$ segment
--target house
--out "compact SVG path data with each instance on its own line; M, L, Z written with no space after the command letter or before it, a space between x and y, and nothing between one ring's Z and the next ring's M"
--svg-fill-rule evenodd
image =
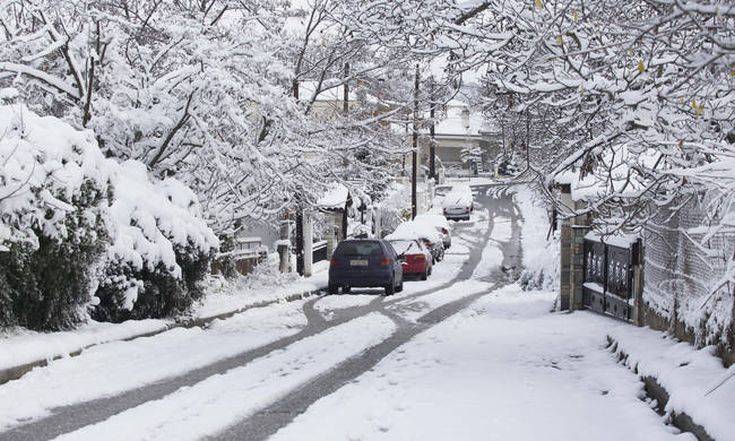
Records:
M477 171L482 171L483 164L487 164L497 155L501 141L498 133L488 126L482 114L473 110L464 102L456 99L448 102L436 114L435 134L437 167L442 167L446 170L466 170L477 166ZM424 134L420 141L422 162L428 164L430 151L431 139Z

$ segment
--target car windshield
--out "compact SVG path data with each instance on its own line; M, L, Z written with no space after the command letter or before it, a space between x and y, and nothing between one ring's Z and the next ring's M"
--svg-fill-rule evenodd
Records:
M340 255L351 255L368 256L381 253L382 251L380 244L375 241L350 241L341 243L335 252Z
M390 242L394 249L398 255L404 254L417 253L419 250L417 243L415 241L401 240L396 240Z

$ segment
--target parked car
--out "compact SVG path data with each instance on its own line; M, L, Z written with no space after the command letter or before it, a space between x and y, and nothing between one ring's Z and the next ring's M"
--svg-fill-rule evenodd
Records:
M399 224L395 231L384 238L387 240L396 240L400 239L407 240L418 240L422 242L426 248L430 250L434 262L440 262L444 257L444 247L441 233L437 231L434 227L424 222L408 221Z
M433 270L433 259L430 251L418 240L391 240L390 243L393 247L402 263L404 277L414 276L418 277L422 280L426 280Z
M443 198L442 204L444 216L450 220L469 220L470 216L474 209L474 203L471 188L465 185L453 187L453 190Z
M451 226L445 217L439 214L429 213L423 213L415 217L414 221L428 224L437 230L442 236L442 242L445 250L450 248L452 243L451 232Z
M375 239L355 239L340 242L334 252L330 262L328 288L329 294L337 294L340 286L344 292L349 292L352 287L383 287L386 295L391 295L395 292L400 292L403 288L403 268L394 249L387 241Z

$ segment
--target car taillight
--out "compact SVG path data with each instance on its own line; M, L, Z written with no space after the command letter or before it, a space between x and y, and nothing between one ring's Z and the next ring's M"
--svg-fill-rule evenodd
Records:
M389 258L386 257L382 259L380 263L380 266L388 266L392 264L394 262Z

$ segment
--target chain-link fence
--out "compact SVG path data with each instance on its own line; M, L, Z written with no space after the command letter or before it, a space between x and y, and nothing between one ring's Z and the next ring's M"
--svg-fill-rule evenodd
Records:
M717 344L733 350L733 284L727 281L725 276L728 263L732 259L735 248L735 234L730 230L713 228L722 223L723 216L722 209L714 206L715 195L701 197L693 197L685 201L678 201L658 213L654 221L644 233L645 245L645 260L643 300L648 313L646 319L647 324L673 331L681 338L691 340L699 346Z

